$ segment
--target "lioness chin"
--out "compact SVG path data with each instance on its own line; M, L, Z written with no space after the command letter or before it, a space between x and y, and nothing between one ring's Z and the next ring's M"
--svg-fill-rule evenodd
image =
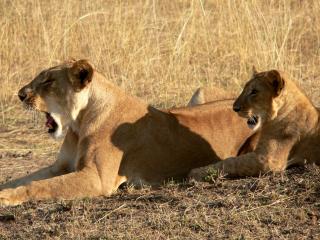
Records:
M243 142L251 135L252 131L247 128L245 121L232 111L232 100L220 101L191 108L185 108L166 110L157 110L137 98L129 96L116 86L110 82L86 60L64 62L66 63L44 70L32 81L21 89L18 94L20 99L27 107L44 113L47 119L46 124L49 134L55 137L60 137L64 128L68 128L64 141L55 163L28 176L13 181L0 186L0 205L14 205L30 200L55 199L70 199L99 196L108 196L118 188L122 183L127 182L138 185L143 184L158 185L167 180L185 178L191 169L207 165L228 157L236 155Z
M240 156L228 158L214 165L216 169L222 170L226 174L234 176L255 176L269 172L277 172L285 170L288 166L295 165L301 165L305 163L315 163L320 166L320 149L318 145L320 142L320 132L319 111L293 81L282 72L274 70L263 72L254 72L252 79L247 82L242 92L234 103L233 108L241 117L248 119L248 125L255 125L258 121L261 126L259 131L254 136L252 140L254 147L254 151Z

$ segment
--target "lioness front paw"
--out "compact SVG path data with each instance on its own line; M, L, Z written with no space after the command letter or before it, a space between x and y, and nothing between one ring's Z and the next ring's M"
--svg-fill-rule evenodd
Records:
M188 177L196 180L199 181L203 180L203 179L206 175L207 170L206 172L207 167L202 167L198 168L192 169L188 175Z
M214 166L216 165L209 165L207 166L198 168L191 170L188 176L198 181L207 181L210 179L218 177L218 172L216 167Z
M219 171L223 170L224 166L224 165L223 161L219 161L221 162L218 162L213 165L215 169L219 170Z

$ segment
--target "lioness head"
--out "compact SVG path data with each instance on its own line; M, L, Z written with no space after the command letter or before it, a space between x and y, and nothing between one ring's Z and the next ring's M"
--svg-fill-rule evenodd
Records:
M49 133L56 138L62 135L62 129L66 126L75 121L79 113L86 105L88 101L89 91L88 85L90 84L94 73L93 68L86 60L73 60L57 66L46 69L39 74L28 84L19 90L18 95L19 98L27 109L37 110L45 113L47 119L46 124Z
M285 83L284 79L281 75L277 70L273 70L259 73L254 69L253 77L247 82L242 92L239 97L235 101L233 106L233 110L238 113L241 117L248 118L247 124L250 128L255 129L259 128L260 124L273 118L275 114L276 109L274 103L276 98L278 98L283 90Z

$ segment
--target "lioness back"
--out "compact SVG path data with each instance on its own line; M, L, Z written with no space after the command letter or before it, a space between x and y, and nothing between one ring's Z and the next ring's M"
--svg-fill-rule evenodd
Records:
M238 151L241 146L252 132L247 126L245 119L239 118L233 113L232 106L234 100L216 100L218 101L211 102L190 108L175 109L170 111L172 113L176 116L180 123L188 126L191 131L200 132L202 137L207 140L220 158L223 159L228 155L237 155Z

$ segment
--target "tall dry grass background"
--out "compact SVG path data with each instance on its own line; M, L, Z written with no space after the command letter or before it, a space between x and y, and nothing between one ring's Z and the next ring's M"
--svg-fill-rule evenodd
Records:
M160 107L183 106L197 87L211 85L239 91L251 74L252 64L262 70L280 68L291 74L316 104L320 104L320 0L126 0L0 0L0 178L0 183L21 176L47 165L53 161L60 144L49 138L43 125L42 115L27 113L18 101L17 92L20 87L30 81L40 70L56 64L70 57L90 59L98 69L104 73L109 80L126 89L129 94L137 95L153 105ZM287 181L267 177L254 180L224 181L221 186L211 185L207 188L186 186L185 191L167 187L159 201L152 200L152 195L161 193L138 192L127 198L121 196L86 203L86 201L75 203L71 210L66 210L58 203L54 204L38 203L10 209L1 209L0 215L8 212L17 218L12 224L0 223L0 236L17 235L24 239L36 238L43 239L52 236L73 238L109 235L119 239L154 239L184 238L189 239L211 239L217 234L226 238L243 239L248 238L282 239L318 238L312 233L319 229L317 219L319 208L310 199L318 198L318 189L313 174L305 181L299 176L289 177ZM149 205L144 199L149 194L151 198ZM257 184L258 191L250 189Z
M71 57L88 59L113 82L126 89L129 94L137 95L151 104L162 108L184 105L197 87L211 85L239 91L251 74L252 64L262 70L273 68L279 68L287 71L296 79L316 104L320 103L319 85L320 77L320 2L309 0L248 0L244 1L226 0L95 0L88 1L81 0L0 0L0 127L9 128L15 134L18 130L22 139L38 136L40 132L20 131L24 127L27 131L32 127L39 129L43 128L43 116L38 113L26 113L18 102L17 93L18 89L31 80L39 71ZM17 140L15 135L4 136L1 132L0 150L5 151L15 149L30 149L26 144L14 145ZM41 153L45 150L41 147L37 147ZM55 152L57 147L48 150ZM39 141L33 145L39 146Z
M213 85L240 90L243 83L248 79L252 65L256 65L260 69L279 68L287 71L296 78L310 95L317 101L320 66L320 1L274 0L269 1L259 0L236 1L204 0L119 0L113 1L103 0L83 1L73 0L67 1L51 0L47 1L35 0L0 0L0 7L0 103L1 123L11 120L7 113L17 101L16 94L19 87L31 80L39 70L60 62L69 57L90 59L109 79L124 88L131 94L138 95L155 106L166 107L184 105L195 89L200 86Z

